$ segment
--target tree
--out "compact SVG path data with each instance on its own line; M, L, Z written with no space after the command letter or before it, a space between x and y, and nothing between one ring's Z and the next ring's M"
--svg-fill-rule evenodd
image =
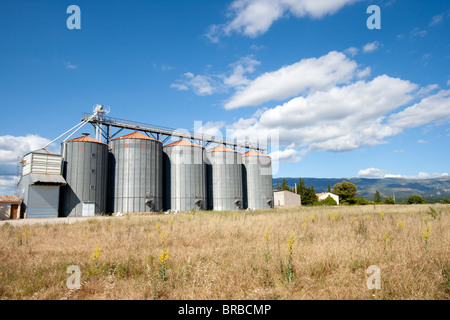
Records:
M448 198L444 198L442 201L443 204L450 204L450 199Z
M385 204L395 204L395 202L393 198L394 197L388 196L387 196L384 201Z
M281 189L284 190L290 190L287 180L284 178L283 177L282 182Z
M363 197L358 197L356 198L355 199L355 203L358 205L367 205L370 203Z
M320 201L321 206L322 205L333 206L337 205L337 203L335 199L334 199L330 196L329 196L325 199Z
M330 194L331 191L330 184L328 184L328 191Z
M318 199L315 193L314 187L311 183L311 187L306 187L303 197L301 199L302 205L314 205L317 201L318 203Z
M407 203L410 204L424 204L425 202L424 198L420 196L416 195L413 195L409 197Z
M344 180L343 182L335 184L334 188L333 189L333 193L334 193L340 197L341 202L350 204L354 204L356 202L356 198L358 194L357 189L357 187L352 183Z
M313 205L318 202L318 199L315 193L314 187L311 183L311 187L307 187L303 179L299 177L299 181L297 187L297 192L301 197L301 204L304 205Z
M377 190L374 197L374 202L377 203L381 203L383 202L380 192Z

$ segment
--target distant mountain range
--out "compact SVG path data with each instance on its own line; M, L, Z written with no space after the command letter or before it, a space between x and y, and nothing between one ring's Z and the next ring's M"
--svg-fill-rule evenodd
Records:
M335 184L344 181L348 181L356 185L358 189L358 195L365 197L368 201L372 201L377 190L381 193L382 197L392 196L399 200L407 199L412 195L419 195L425 198L430 202L438 201L443 198L450 198L450 177L439 177L441 178L425 179L384 178L380 179L354 178L302 178L307 186L313 185L316 193L326 192L329 184L332 189ZM289 187L294 187L296 182L298 184L299 178L291 178L286 178ZM280 186L283 178L273 178L274 190L279 182Z

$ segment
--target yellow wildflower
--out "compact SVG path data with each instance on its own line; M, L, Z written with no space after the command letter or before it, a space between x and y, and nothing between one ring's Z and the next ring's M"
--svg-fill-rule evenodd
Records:
M100 246L97 246L92 253L92 260L96 263L98 260L100 256L101 250L99 247Z
M160 254L159 257L160 262L164 265L167 263L169 256L169 250L167 249L168 250L163 249Z
M293 234L292 234L291 238L289 238L287 243L288 245L288 250L291 251L292 251L293 247L295 243L296 242Z
M166 232L163 231L160 235L160 241L163 246L166 242L167 236L168 236Z

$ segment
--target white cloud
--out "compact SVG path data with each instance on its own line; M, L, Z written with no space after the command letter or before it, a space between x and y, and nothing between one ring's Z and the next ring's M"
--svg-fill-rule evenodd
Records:
M416 175L410 176L411 175L391 174L384 170L376 168L367 168L369 169L365 169L359 170L357 176L361 178L394 178L417 179L428 179L444 177L448 177L450 175L447 173L435 173L431 174L424 172L420 172Z
M430 23L429 24L430 28L431 26L435 26L443 22L444 18L444 14L441 14L437 15L433 16L433 17Z
M358 170L357 177L364 178L384 178L387 174L388 173L384 170L383 170L376 168L370 168L366 169Z
M13 175L0 175L0 195L15 195L16 191L16 185L17 181Z
M345 50L344 49L344 53L351 57L353 57L358 53L359 49L355 47L351 47L349 48Z
M370 67L366 67L366 68L362 70L357 73L357 77L361 79L362 78L364 78L370 76L371 72L371 68Z
M412 128L436 121L447 121L450 117L450 90L442 90L437 93L424 98L420 102L408 107L402 111L388 117L388 123L392 126L404 129L407 128Z
M405 129L438 123L446 123L450 118L450 90L435 91L439 87L434 84L422 87L407 80L382 75L371 79L358 79L362 76L368 77L370 73L369 66L361 71L357 63L339 52L332 52L319 58L305 59L272 72L267 72L249 81L245 75L254 71L255 64L231 64L232 73L221 77L223 87L224 80L228 78L229 87L240 88L228 101L226 107L229 109L265 103L264 107L260 108L249 118L241 118L230 124L222 123L210 126L217 132L224 128L234 131L226 137L256 142L266 141L260 136L279 137L279 148L272 150L278 158L299 161L303 155L298 150L339 152L350 151L364 146L368 147L387 143L387 138L401 134ZM267 102L273 100L282 100L291 99L269 107Z
M418 140L417 143L422 144L426 144L430 142L428 141L422 140Z
M206 35L211 41L217 43L222 34L230 35L233 31L251 37L256 37L267 32L273 23L285 16L291 15L298 18L309 17L317 19L324 17L326 15L332 15L347 5L357 2L359 0L324 0L320 1L312 0L236 0L231 3L228 14L232 18L223 25L214 25L210 26Z
M247 57L242 58L238 61L230 65L232 67L233 71L231 75L224 78L223 82L225 86L239 88L247 84L251 81L244 76L249 73L253 73L255 71L255 67L261 63L255 60L251 57L247 56Z
M246 78L246 74L252 73L255 71L255 67L261 63L251 56L247 56L229 65L231 71L226 73L218 74L195 75L190 72L185 73L182 78L171 84L170 87L182 91L192 89L196 95L202 96L211 95L220 92L224 92L231 88L238 89L248 84L250 80Z
M427 31L425 30L421 30L417 27L410 32L410 37L413 38L422 38L426 36L427 35Z
M16 136L7 135L5 136L0 136L0 166L9 165L16 165L17 163L18 157L20 157L31 151L33 151L41 148L49 142L51 141L38 135Z
M14 176L17 172L18 161L20 161L22 156L32 151L39 149L51 141L38 135L16 136L6 135L4 136L0 136L0 194L12 195L15 191L15 184L16 182Z
M64 64L65 64L66 69L77 69L77 66L74 65L69 62L65 62Z
M226 123L223 121L213 122L215 121L210 121L205 124L195 128L195 132L200 134L204 134L210 136L220 138L224 137L223 136L221 129L225 127Z
M278 150L271 153L269 155L272 159L273 162L298 162L302 159L299 155L298 151L292 148L287 147L282 151Z
M364 45L363 50L364 53L370 53L375 51L379 48L381 44L377 41L373 41L375 42L367 43L368 44Z
M398 130L385 127L381 123L386 114L407 103L412 99L412 92L416 89L416 85L406 81L385 76L380 76L368 82L360 81L341 87L334 87L325 91L316 92L304 97L298 97L276 107L267 109L252 126L244 128L236 125L237 131L246 131L240 135L254 136L252 132L278 130L281 144L286 145L294 143L296 147L303 147L308 146L314 150L343 151L352 150L364 145L372 146L381 143L384 138L398 133Z
M450 78L447 82L447 85L450 86Z
M195 75L189 72L183 75L182 79L176 82L171 84L170 87L175 89L184 91L190 88L194 91L195 94L201 96L210 95L218 91L218 86L215 79L213 77L206 75Z
M249 83L245 88L237 91L225 105L225 109L232 109L247 106L255 106L271 100L280 100L312 90L321 90L329 88L337 84L342 84L347 82L353 78L357 69L357 63L349 59L342 53L334 51L319 58L314 58L304 59L291 65L285 66L276 71L265 73Z

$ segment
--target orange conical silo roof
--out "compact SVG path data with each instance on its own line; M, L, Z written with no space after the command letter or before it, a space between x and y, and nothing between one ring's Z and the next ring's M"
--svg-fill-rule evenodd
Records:
M205 148L201 146L193 143L189 141L183 140L185 139L179 139L181 140L172 143L165 146L164 147L182 146L186 146L197 147Z
M263 154L253 150L250 150L244 154L243 153L243 157L255 156L270 157L270 156Z
M113 139L114 142L114 140L131 139L140 139L156 141L160 142L160 141L149 137L140 133L136 131L134 132L129 134Z
M224 146L218 146L208 151L209 152L234 152L238 153L240 152L231 149Z
M106 144L102 142L92 138L86 135L80 137L72 139L66 142L90 142L102 144Z

